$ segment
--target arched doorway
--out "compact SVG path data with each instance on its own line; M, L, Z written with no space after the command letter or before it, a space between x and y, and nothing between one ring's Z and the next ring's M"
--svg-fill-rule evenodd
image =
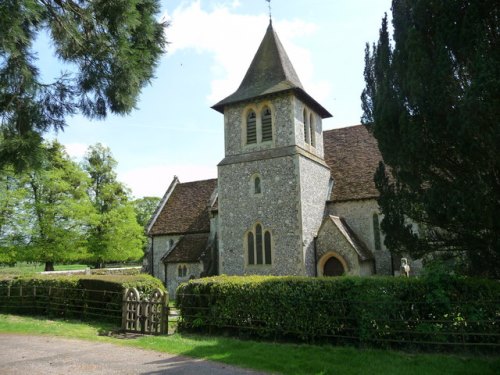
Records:
M344 274L345 270L343 265L340 260L333 256L332 256L324 263L323 270L323 276L340 276Z

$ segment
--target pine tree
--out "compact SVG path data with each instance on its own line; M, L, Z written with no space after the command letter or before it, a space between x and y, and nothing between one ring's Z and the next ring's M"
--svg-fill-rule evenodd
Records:
M103 119L108 113L127 114L135 107L141 90L153 77L153 73L165 46L164 30L166 23L157 22L155 18L159 11L159 0L110 1L105 0L2 0L0 6L0 164L12 164L19 170L31 165L40 165L43 150L42 141L44 133L50 130L61 130L66 126L65 117L79 112L88 118ZM49 34L59 60L70 65L70 72L63 73L52 82L44 82L36 64L36 53L33 49L33 42L42 31Z
M363 123L370 123L384 160L377 172L375 179L380 193L379 204L384 215L382 228L386 234L386 244L392 251L409 252L413 257L432 256L452 257L469 274L500 278L500 50L499 3L493 0L477 1L455 0L394 0L392 6L394 32L391 44L387 27L387 16L383 19L379 41L371 50L367 46L365 74L366 87L362 95Z

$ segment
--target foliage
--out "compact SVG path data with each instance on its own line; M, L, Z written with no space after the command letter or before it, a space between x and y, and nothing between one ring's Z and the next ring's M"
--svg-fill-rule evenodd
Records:
M45 146L46 150L41 169L29 171L20 178L28 193L28 198L17 209L30 216L31 221L24 229L26 236L26 241L22 248L21 259L33 262L46 262L46 271L53 270L53 262L64 262L84 259L86 255L86 228L94 219L93 211L86 192L88 180L84 173L77 164L70 160L60 143L54 142Z
M142 197L144 198L137 199L133 201L134 207L136 214L138 223L145 229L150 220L161 199L162 198L156 197Z
M147 275L143 274L130 276L126 275L72 276L35 276L0 279L0 310L25 314L37 314L109 321L113 321L118 324L121 320L123 294L126 288L135 287L141 292L149 293L156 288L164 290L163 284L159 280Z
M475 344L494 347L500 336L500 328L497 315L500 308L500 285L493 281L452 277L435 279L429 278L359 278L353 277L331 278L277 277L252 276L248 277L221 277L193 280L179 287L176 296L176 305L181 312L180 328L185 330L220 331L262 337L312 341L327 341L333 343L379 347L419 348L426 349L444 348L451 345L462 349Z
M62 130L66 125L65 118L78 112L89 118L104 119L108 113L127 114L135 107L141 90L153 77L153 73L165 46L164 30L166 23L157 22L155 18L160 8L159 0L114 1L100 0L93 1L29 0L5 0L0 3L0 113L0 166L11 162L18 170L37 165L44 150L41 144L43 134L50 130ZM33 48L34 41L41 32L48 33L54 47L57 58L70 69L50 82L44 82L36 63L36 53Z
M463 265L468 274L500 278L500 152L500 41L498 24L500 7L498 1L428 0L394 0L392 7L394 33L391 45L386 16L383 20L379 41L371 50L367 47L365 59L365 73L366 88L362 95L363 123L373 123L373 130L385 163L380 165L375 178L380 195L379 204L384 215L382 223L386 244L392 251L407 252L417 258L430 253L436 256L451 257Z
M88 193L97 214L97 220L89 227L89 250L91 254L91 260L101 266L104 262L136 260L143 255L141 250L145 240L143 230L137 221L133 205L129 200L128 192L124 185L118 181L114 170L117 164L111 154L110 149L100 144L96 144L88 149L83 165L84 170L90 175L91 182Z
M27 196L27 190L21 183L12 169L13 168L5 167L0 170L0 264L10 264L15 263L17 256L17 250L19 245L23 243L23 237L22 232L28 219L27 214L19 210L20 204Z

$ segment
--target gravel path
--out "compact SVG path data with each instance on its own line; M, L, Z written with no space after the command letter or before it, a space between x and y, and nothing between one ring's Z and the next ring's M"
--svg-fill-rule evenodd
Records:
M0 334L0 375L17 375L21 374L38 375L69 374L73 375L94 374L191 374L204 375L208 374L247 375L260 373L214 362L145 350L119 346L111 344L44 336L35 336Z

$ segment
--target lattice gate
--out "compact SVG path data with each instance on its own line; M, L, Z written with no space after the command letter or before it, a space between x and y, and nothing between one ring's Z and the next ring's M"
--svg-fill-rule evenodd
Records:
M159 289L155 289L150 295L141 295L139 291L135 288L127 288L124 293L122 309L122 329L126 332L131 332L145 334L164 334L168 333L168 293L164 292Z

